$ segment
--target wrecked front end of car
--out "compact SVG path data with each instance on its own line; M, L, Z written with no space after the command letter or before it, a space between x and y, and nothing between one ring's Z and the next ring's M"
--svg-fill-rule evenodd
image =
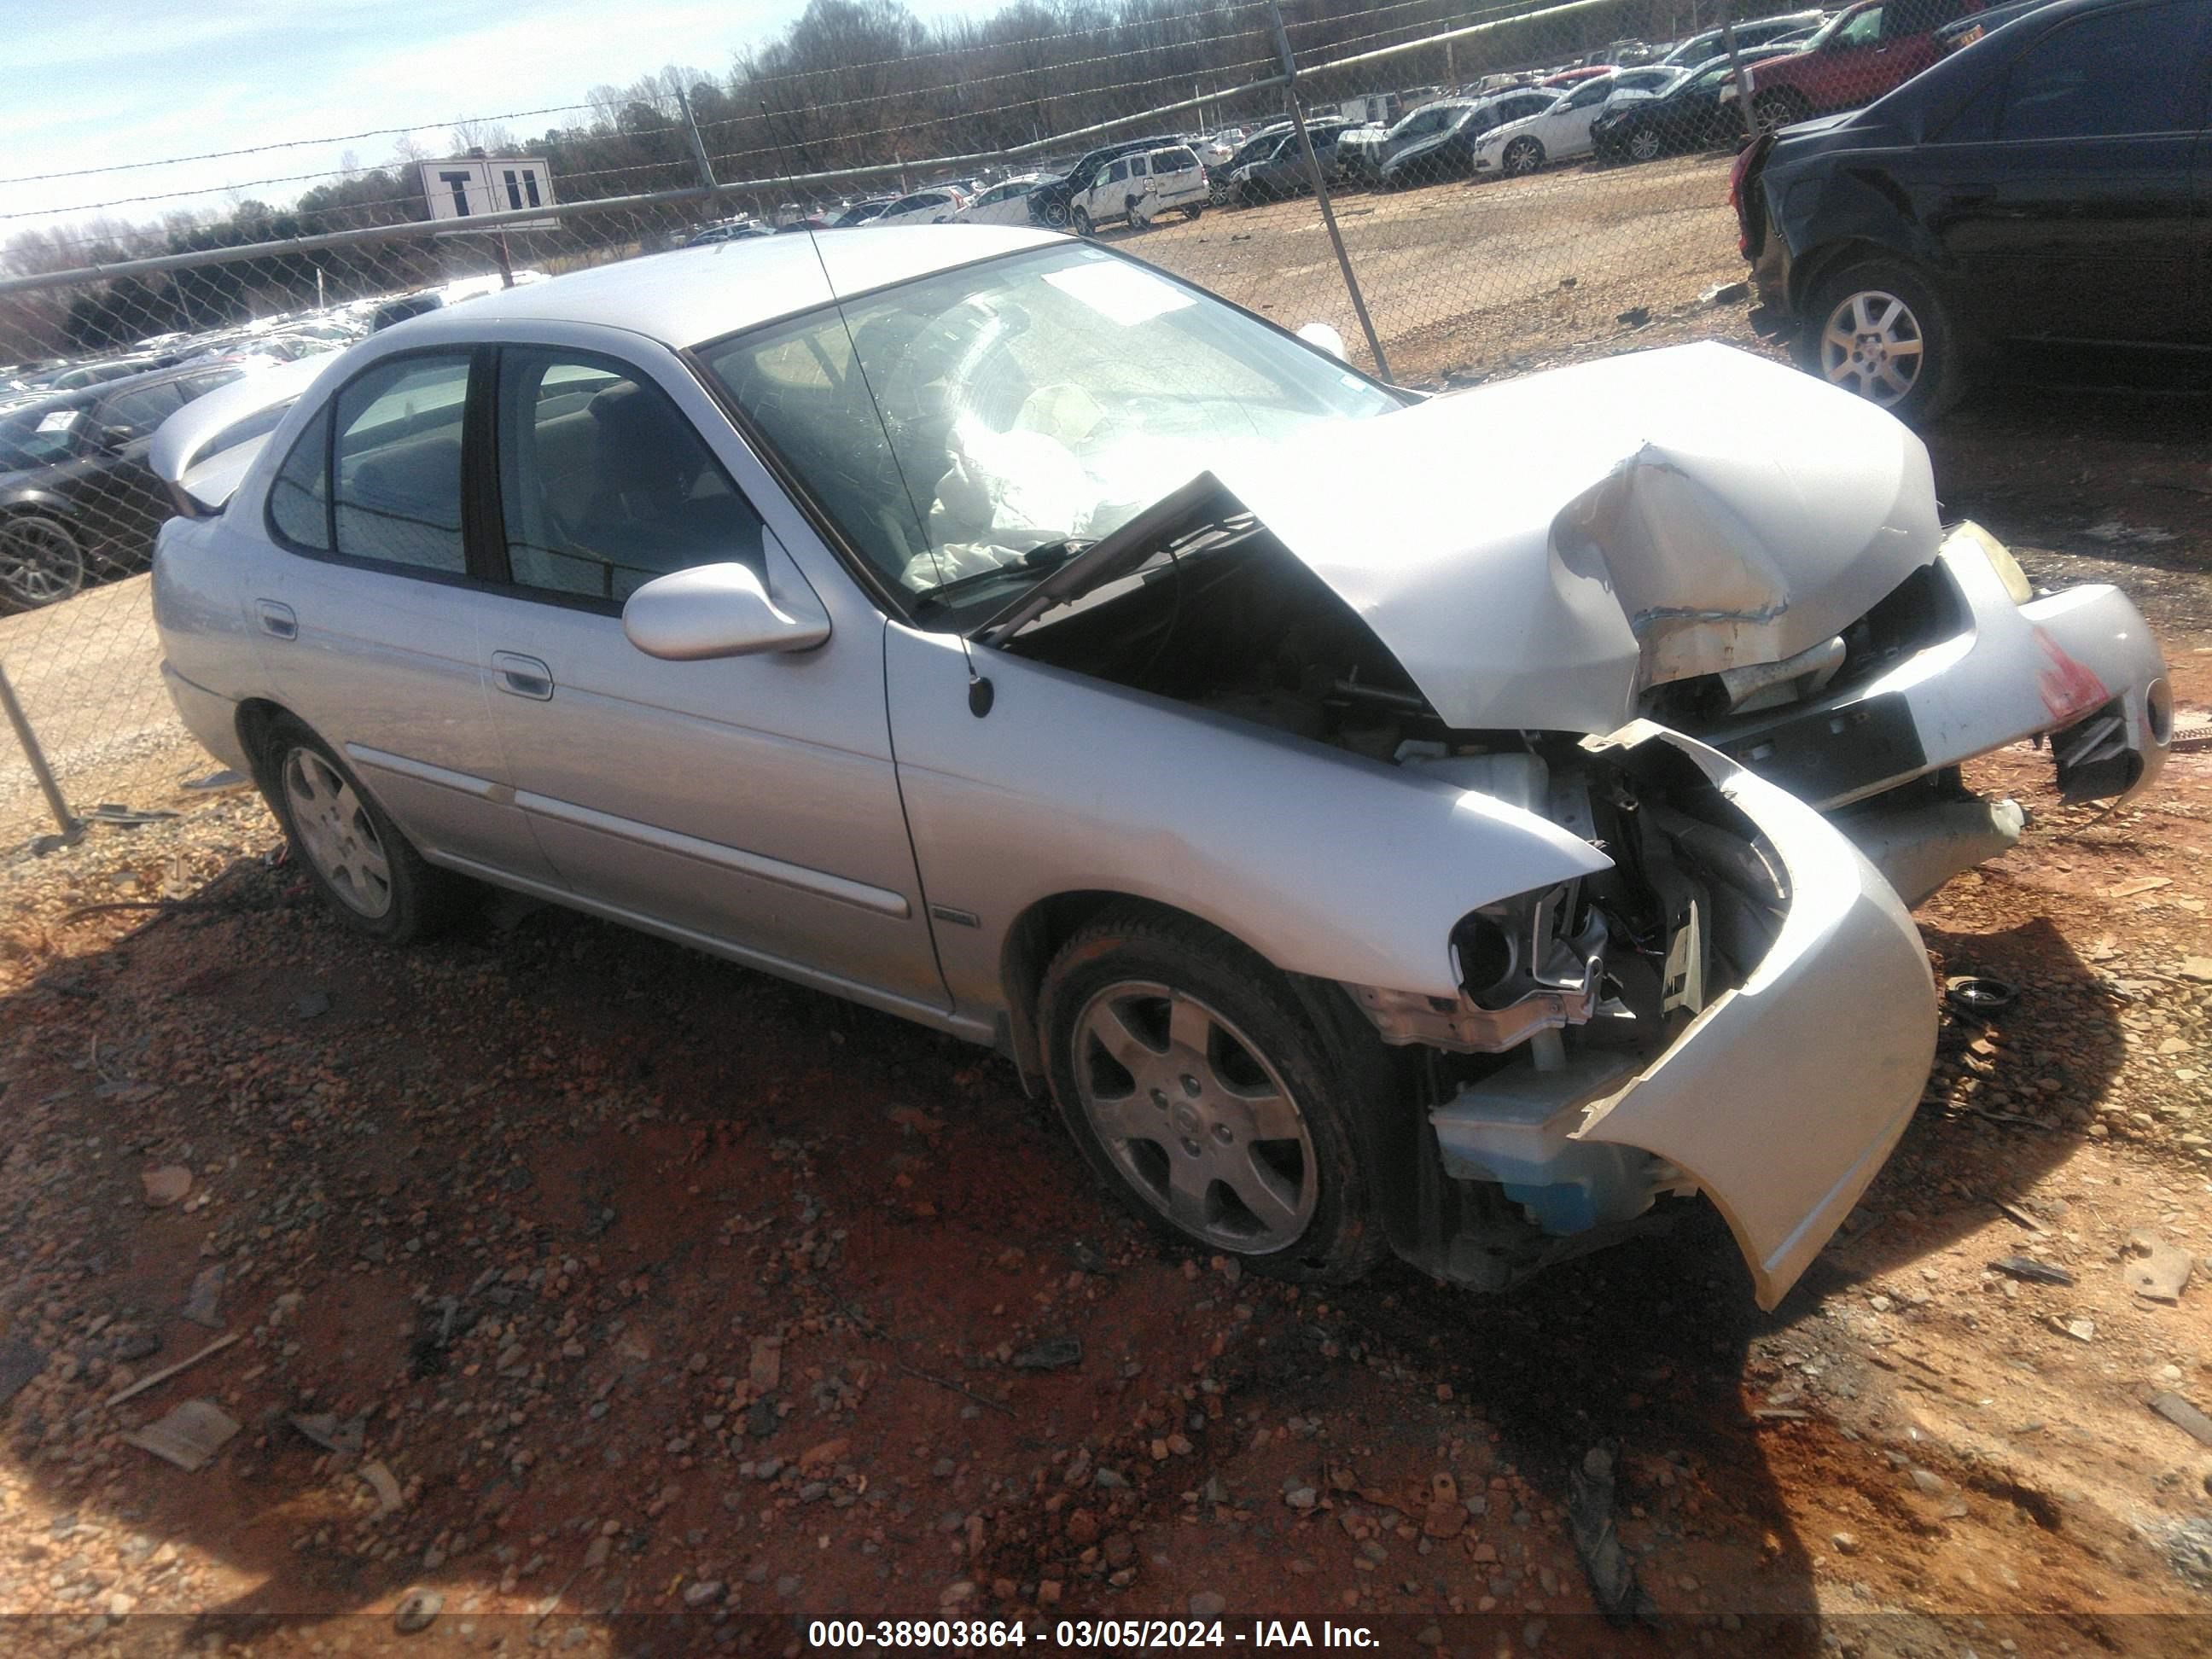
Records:
M1120 591L1087 599L1075 565L982 641L1148 694L1361 757L1595 850L1605 866L1492 898L1449 919L1449 975L1329 972L1327 951L1271 950L1280 967L1333 980L1402 1065L1401 1112L1375 1132L1382 1215L1397 1252L1443 1278L1494 1288L1647 1225L1680 1199L1702 1194L1729 1223L1765 1307L1784 1296L1878 1170L1915 1110L1932 1058L1936 1009L1926 955L1906 907L2019 836L2020 809L1967 793L1960 763L2025 737L2048 737L2069 797L2123 798L2156 776L2168 734L2163 661L2132 605L2110 587L2036 597L2004 549L1975 526L1942 526L1925 448L1894 419L1800 375L1718 348L1688 348L1553 373L1336 429L1324 455L1223 467L1085 555ZM1403 872L1432 849L1394 837L1379 799L1373 860ZM1029 617L1056 604L1076 612L1014 639Z
M1587 835L1614 860L1607 871L1482 908L1453 931L1462 981L1456 999L1345 986L1385 1042L1413 1054L1425 1124L1398 1149L1397 1182L1384 1210L1399 1254L1445 1279L1493 1290L1639 1229L1670 1200L1703 1194L1725 1218L1747 1261L1761 1307L1775 1306L1878 1171L1915 1110L1933 1054L1936 1009L1925 953L1911 921L1889 884L1816 811L1705 745L1644 720L1607 736L1516 757L1506 770L1513 792ZM1439 761L1440 774L1486 791L1500 769Z

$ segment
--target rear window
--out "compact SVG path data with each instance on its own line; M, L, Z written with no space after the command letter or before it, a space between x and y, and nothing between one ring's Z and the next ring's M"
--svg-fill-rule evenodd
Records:
M1194 169L1199 165L1194 154L1186 147L1157 151L1152 157L1152 172L1155 174L1177 173Z

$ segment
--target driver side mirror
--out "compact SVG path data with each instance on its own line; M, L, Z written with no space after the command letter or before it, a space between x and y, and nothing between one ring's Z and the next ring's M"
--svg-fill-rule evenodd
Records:
M773 537L763 533L765 579L750 565L733 562L698 566L655 579L639 587L623 605L624 634L638 649L658 659L683 661L809 650L826 641L831 631L828 612Z
M120 451L143 435L137 428L132 425L118 423L106 425L100 428L99 443L102 448L110 452Z

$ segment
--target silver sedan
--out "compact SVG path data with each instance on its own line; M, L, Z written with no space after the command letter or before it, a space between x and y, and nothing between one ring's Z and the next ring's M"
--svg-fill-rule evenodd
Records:
M1713 346L1648 353L1431 400L1372 380L1328 349L1106 249L1025 230L957 227L727 243L568 276L404 322L352 349L283 418L220 514L171 521L156 558L155 609L177 706L211 751L253 773L336 917L382 941L428 934L489 883L577 907L1000 1049L1050 1094L1101 1182L1170 1233L1291 1277L1342 1279L1394 1250L1434 1273L1491 1288L1709 1200L1733 1230L1763 1305L1784 1294L1875 1174L1914 1111L1933 1052L1935 1001L1909 902L2018 836L2020 810L1959 786L1961 759L2042 732L2073 795L2124 797L2156 777L2170 714L2157 644L2113 589L2036 596L1996 541L1939 521L1925 449L1888 415L1810 380Z

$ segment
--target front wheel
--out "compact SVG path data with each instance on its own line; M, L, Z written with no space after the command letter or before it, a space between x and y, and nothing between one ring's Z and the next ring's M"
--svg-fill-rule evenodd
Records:
M1655 160L1660 155L1662 147L1660 135L1656 129L1649 126L1641 126L1632 134L1626 144L1626 153L1631 160L1641 162Z
M1079 205L1069 209L1069 223L1076 234L1081 236L1089 237L1094 235L1094 227L1091 216L1085 209Z
M82 588L88 568L84 550L75 532L59 520L35 511L0 519L0 606L19 610L38 609L71 598Z
M1805 120L1811 117L1811 106L1803 94L1792 88L1775 88L1754 95L1753 106L1754 116L1760 128L1772 131Z
M1503 170L1509 174L1523 175L1534 173L1542 166L1545 154L1542 144L1533 137L1522 137L1510 143L1504 150L1502 160Z
M1069 206L1066 202L1055 198L1048 200L1038 208L1036 216L1042 224L1049 228L1062 229L1068 225L1070 218Z
M1815 292L1800 355L1826 380L1912 422L1933 418L1956 400L1962 380L1957 343L1947 307L1933 286L1913 268L1895 261L1875 261L1850 267L1821 281Z
M1133 908L1110 911L1078 933L1056 955L1045 980L1040 1010L1054 1100L1087 1164L1127 1206L1164 1233L1237 1257L1253 1270L1297 1280L1342 1281L1364 1272L1387 1252L1352 1124L1355 1066L1318 1033L1281 975L1237 943L1193 920Z
M436 933L458 915L470 890L462 878L429 866L327 744L304 725L286 716L274 723L261 747L258 771L259 785L295 854L332 914L349 928L389 943L406 943Z

